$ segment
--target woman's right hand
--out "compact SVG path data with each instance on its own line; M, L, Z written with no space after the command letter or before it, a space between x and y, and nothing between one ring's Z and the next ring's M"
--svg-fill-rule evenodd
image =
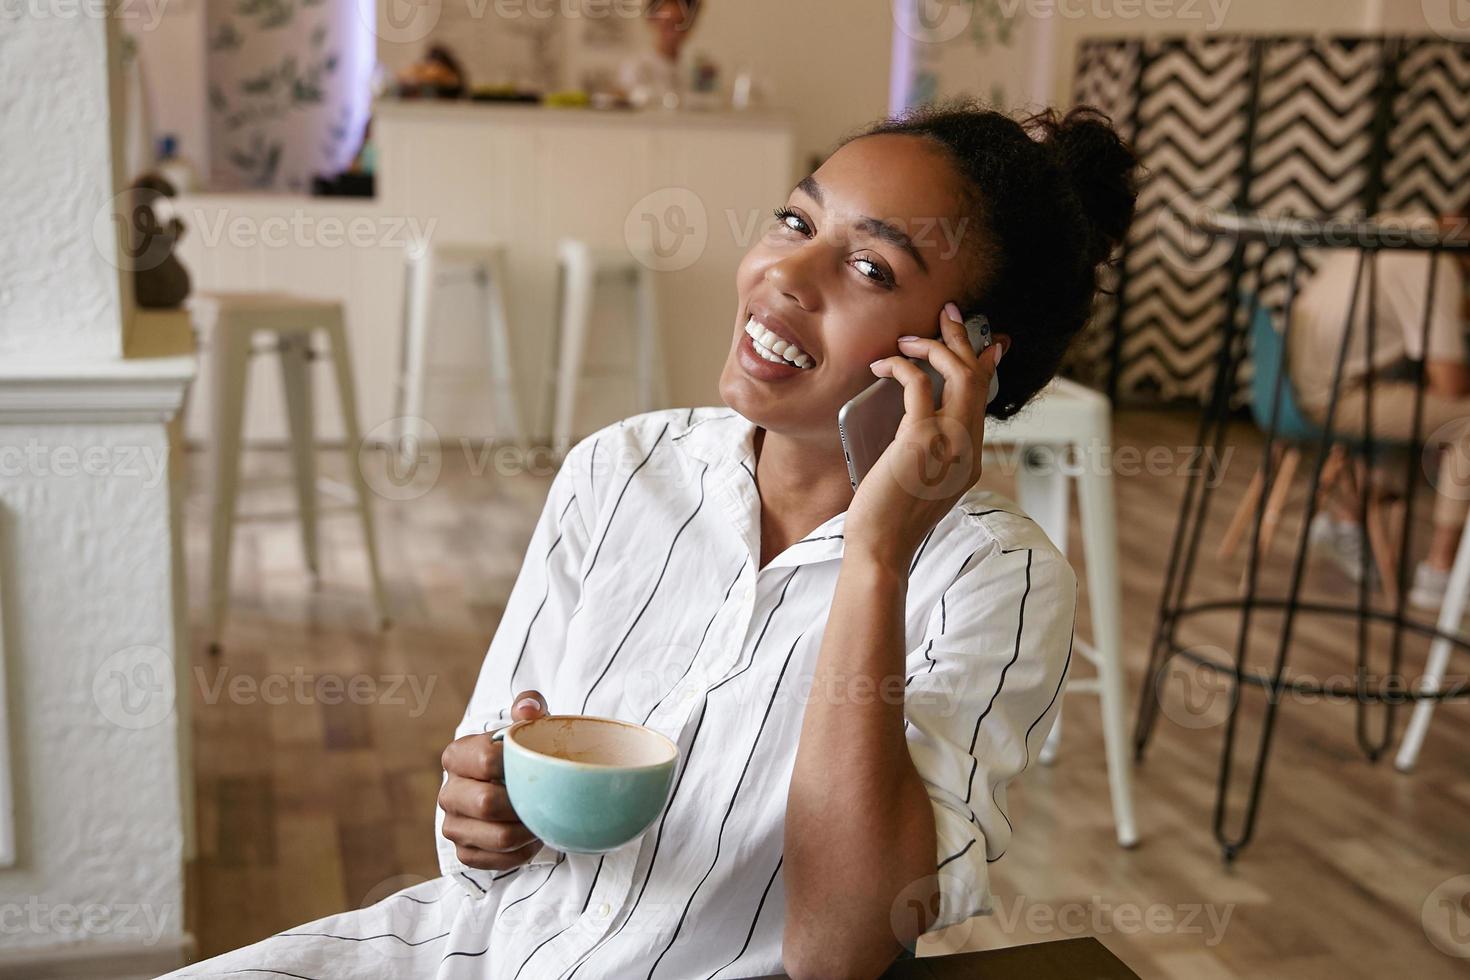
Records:
M443 753L442 763L447 775L437 800L445 814L442 829L444 837L454 843L459 861L467 867L484 870L505 870L525 864L537 853L541 843L517 818L504 783L503 744L486 733L465 736L452 742ZM540 717L548 713L544 697L538 691L525 691L515 697L511 714L513 722Z

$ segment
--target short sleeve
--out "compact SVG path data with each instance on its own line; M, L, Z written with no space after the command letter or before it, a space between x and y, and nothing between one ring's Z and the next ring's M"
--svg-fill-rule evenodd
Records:
M1400 256L1392 266L1395 274L1379 276L1386 312L1404 331L1406 352L1412 360L1466 362L1465 322L1462 313L1462 278L1455 258L1447 253L1436 255L1426 253ZM1427 352L1421 355L1420 350L1430 267L1427 257L1436 263L1434 296L1430 299Z
M1013 829L1007 802L1006 785L1029 765L1049 731L1070 659L1077 590L1075 573L1037 527L1019 515L1003 514L1006 523L1026 522L1026 529L1006 540L977 541L978 548L953 560L959 565L928 623L923 640L906 658L905 728L911 756L934 807L941 906L931 932L991 910L988 866L1007 852Z
M454 737L489 731L509 722L513 696L523 690L544 688L552 676L567 635L567 625L580 595L580 571L588 550L589 536L585 514L596 512L590 497L596 444L591 438L572 449L554 478L516 580L488 650L466 711ZM453 843L442 837L443 810L436 807L435 833L441 869L445 875L458 878L467 870L457 859ZM544 846L529 865L554 863L557 853ZM472 879L482 872L468 872Z

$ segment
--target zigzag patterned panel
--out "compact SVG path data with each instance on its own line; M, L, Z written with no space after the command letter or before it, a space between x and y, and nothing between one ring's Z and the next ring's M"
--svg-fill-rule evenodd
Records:
M1140 63L1138 42L1121 43L1084 41L1079 44L1077 71L1074 82L1074 104L1095 106L1108 114L1125 139L1134 140L1136 131L1136 93ZM1070 348L1062 369L1067 375L1093 387L1104 388L1108 386L1113 346L1113 326L1117 308L1118 269L1110 266L1099 277L1099 289L1088 325Z
M1246 205L1253 211L1273 215L1362 217L1374 143L1373 130L1385 45L1380 39L1289 38L1262 41L1262 81L1258 98L1251 177L1247 187ZM1284 309L1293 256L1279 249L1268 257L1256 284L1250 264L1242 287L1259 291L1263 303L1278 311ZM1324 254L1309 248L1302 253L1302 282L1321 264ZM1243 385L1248 379L1248 370L1240 379Z
M1204 208L1224 209L1235 199L1242 170L1249 68L1248 45L1242 40L1190 39L1151 41L1144 46L1135 147L1146 174L1125 258L1119 391L1165 399L1204 396L1212 377L1211 362L1225 314L1218 300L1227 290L1229 247L1202 238L1181 219Z
M1389 135L1389 159L1385 168L1386 189L1384 207L1408 213L1443 214L1462 206L1470 195L1470 67L1470 45L1413 39L1404 41L1398 69L1399 91L1393 103L1393 126Z
M1246 255L1245 275L1237 281L1230 270L1231 243L1204 240L1181 220L1180 214L1240 206L1271 215L1358 216L1369 210L1442 212L1459 205L1470 190L1470 46L1436 38L1211 37L1205 38L1090 40L1079 45L1074 98L1108 110L1132 138L1145 170L1138 213L1121 258L1121 311L1105 297L1068 367L1073 374L1096 384L1099 364L1108 363L1110 388L1123 400L1203 399L1210 389L1224 318L1224 298L1240 288L1259 289L1266 304L1281 308L1291 259L1284 253L1270 257L1257 283L1252 275L1258 255ZM1302 255L1307 274L1320 260L1308 249Z

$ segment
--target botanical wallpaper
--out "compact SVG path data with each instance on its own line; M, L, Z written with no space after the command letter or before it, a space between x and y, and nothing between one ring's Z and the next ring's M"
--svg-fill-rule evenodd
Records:
M335 173L345 168L359 148L368 107L368 74L373 62L373 36L358 16L357 0L208 0L206 30L210 146L209 183L214 189L265 189L306 192L314 175Z

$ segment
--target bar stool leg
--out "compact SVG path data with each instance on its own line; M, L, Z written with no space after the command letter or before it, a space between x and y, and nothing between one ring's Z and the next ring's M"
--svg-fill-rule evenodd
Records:
M1067 542L1069 530L1069 480L1054 458L1048 467L1038 449L1030 449L1023 446L1021 450L1021 464L1016 473L1017 501L1025 512L1033 518L1063 555L1067 554ZM1038 758L1043 765L1052 765L1056 760L1060 744L1063 710L1060 704L1053 724Z
M560 350L554 419L553 446L555 452L562 456L571 448L577 388L580 381L583 353L590 315L595 273L589 251L579 243L563 244L561 259L564 266L564 301L562 307L562 320L559 326Z
M363 472L360 459L362 440L358 420L356 395L349 349L344 325L339 317L324 326L329 337L348 459L348 468L356 493L375 607L382 627L386 629L390 623L385 593L381 577L372 510L372 497Z
M427 368L427 346L432 307L434 265L432 250L426 247L409 251L406 260L409 264L408 282L410 295L406 304L407 320L405 326L404 361L401 371L401 412L398 424L397 450L405 467L412 466L419 456L421 448L425 376Z
M249 361L250 333L221 317L212 331L210 365L213 393L211 430L214 444L213 456L210 566L205 640L210 654L219 654L221 647L220 640L228 610L232 545L239 475L244 402Z
M503 254L496 252L495 256L486 258L485 304L486 308L487 352L491 361L491 391L495 403L496 427L501 437L518 445L524 442L514 380L515 374L511 358L507 314L503 284L507 275Z
M1470 597L1470 524L1462 533L1436 627L1440 634L1458 634L1467 602ZM1433 700L1420 700L1416 704L1401 741L1394 765L1401 772L1412 772L1427 732L1437 703ZM1440 636L1432 643L1419 689L1421 693L1436 693L1440 691L1453 647L1452 643Z
M279 349L280 363L287 410L291 453L304 558L316 586L320 585L316 452L311 381L310 337L305 332L281 335Z
M1092 619L1107 766L1118 841L1122 847L1131 847L1138 842L1132 791L1132 774L1129 756L1122 651L1121 599L1117 563L1116 513L1111 469L1110 436L1105 415L1078 446L1086 446L1078 479L1079 503Z
M640 264L634 274L634 291L638 357L637 380L640 410L646 412L666 405L666 378L659 324L655 279L652 270Z

